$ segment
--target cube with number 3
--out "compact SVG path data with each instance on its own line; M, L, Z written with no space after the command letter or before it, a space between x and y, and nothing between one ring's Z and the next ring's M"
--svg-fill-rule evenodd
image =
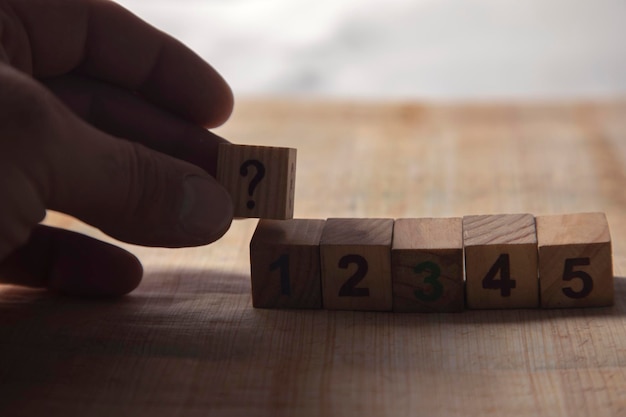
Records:
M421 219L396 219L394 226L392 258L393 308L394 312L463 312L465 302L464 295L462 224L461 218L423 218Z

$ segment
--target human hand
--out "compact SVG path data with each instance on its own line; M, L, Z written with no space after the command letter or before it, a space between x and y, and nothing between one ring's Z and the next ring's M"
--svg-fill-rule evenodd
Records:
M24 285L46 287L59 292L82 295L121 295L138 286L143 270L135 256L115 246L76 233L40 225L47 208L70 214L125 242L150 246L178 247L208 244L222 237L232 222L232 204L226 191L214 180L218 144L225 141L204 128L222 124L232 112L233 100L229 87L210 66L173 38L154 29L118 5L108 0L0 0L0 281Z

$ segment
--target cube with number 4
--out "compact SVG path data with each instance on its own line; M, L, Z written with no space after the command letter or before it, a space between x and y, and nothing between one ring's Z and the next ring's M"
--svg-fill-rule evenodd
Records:
M613 304L614 297L611 244L608 224L604 213L582 213L576 214L537 216L537 231L539 250L539 271L541 294L541 307L546 308L565 308L609 306Z
M472 309L509 308L536 308L539 304L539 295L537 265L537 240L534 215L529 214L504 214L500 215L489 215L467 216L463 217L463 230L465 253L466 279L466 297L467 307Z
M258 224L250 244L250 254L253 306L259 308L301 308L318 309L322 306L319 243L325 221L321 220L295 219L282 221L262 219Z

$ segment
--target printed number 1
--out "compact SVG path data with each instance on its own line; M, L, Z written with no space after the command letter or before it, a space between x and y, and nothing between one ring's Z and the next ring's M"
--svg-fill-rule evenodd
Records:
M289 254L283 254L274 262L270 266L270 273L278 269L280 270L280 276L281 294L286 295L291 295L290 279L289 274Z

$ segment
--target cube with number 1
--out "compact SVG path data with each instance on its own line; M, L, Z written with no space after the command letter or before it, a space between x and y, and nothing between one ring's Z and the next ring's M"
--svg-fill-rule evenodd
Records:
M322 307L320 263L319 244L325 220L294 219L281 221L275 220L261 219L258 224L250 244L250 254L253 306L260 308L299 308L318 309Z

